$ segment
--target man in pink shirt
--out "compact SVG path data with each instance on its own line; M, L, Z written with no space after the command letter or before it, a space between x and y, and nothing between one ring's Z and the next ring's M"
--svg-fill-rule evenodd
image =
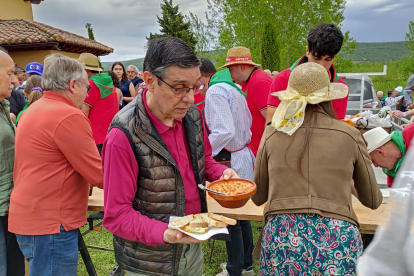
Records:
M203 264L203 257L199 241L176 230L167 228L170 216L181 216L206 212L207 208L205 193L198 188L197 184L224 178L238 177L234 170L218 164L211 156L212 151L206 131L203 126L201 113L194 104L194 95L198 93L201 85L200 61L188 45L173 36L150 40L144 62L144 80L148 88L139 92L135 100L115 116L104 144L103 151L105 216L103 222L104 226L114 234L114 248L116 260L121 268L129 275L201 275Z

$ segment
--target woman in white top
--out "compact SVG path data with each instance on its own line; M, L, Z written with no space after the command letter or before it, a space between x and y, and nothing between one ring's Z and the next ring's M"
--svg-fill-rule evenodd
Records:
M397 104L399 104L399 100L403 98L404 97L403 95L401 96L396 97L397 94L399 94L399 92L395 90L392 90L388 91L388 96L385 100L385 105L391 107L392 112L393 111L397 110L396 109Z

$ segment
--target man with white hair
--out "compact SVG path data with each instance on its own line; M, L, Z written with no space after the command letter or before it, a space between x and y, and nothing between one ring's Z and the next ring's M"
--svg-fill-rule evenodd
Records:
M383 172L387 175L387 183L388 187L392 186L394 179L398 172L400 165L401 165L406 153L410 147L411 141L414 135L414 124L411 124L402 131L394 131L389 135L383 128L379 127L373 129L367 132L363 135L367 143L368 152L375 167L379 167L383 168Z
M8 231L8 218L10 197L13 187L13 172L15 153L15 128L10 117L10 110L9 102L5 99L11 96L12 90L11 86L17 82L13 76L14 66L13 61L9 55L0 49L0 275L17 275L22 276L25 274L24 267L24 258L19 248L15 234Z
M78 247L78 229L86 223L89 185L103 187L103 176L101 160L93 138L90 122L81 109L90 88L84 65L77 60L57 54L53 54L45 58L45 68L42 80L43 97L31 105L21 117L16 135L16 156L14 172L14 188L10 198L9 231L16 234L19 245L30 266L30 275L52 276L57 275L77 275Z
M138 73L138 77L142 79L143 79L144 74L142 73L144 72L140 71Z
M141 79L138 75L139 72L137 67L133 65L129 65L127 68L128 81L129 80L130 80L134 86L136 91L137 91L140 84L143 83L143 79Z

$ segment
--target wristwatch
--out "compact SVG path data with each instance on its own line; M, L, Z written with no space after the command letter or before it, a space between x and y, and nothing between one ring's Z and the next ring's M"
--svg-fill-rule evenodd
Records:
M406 117L406 113L404 112L402 113L403 117Z

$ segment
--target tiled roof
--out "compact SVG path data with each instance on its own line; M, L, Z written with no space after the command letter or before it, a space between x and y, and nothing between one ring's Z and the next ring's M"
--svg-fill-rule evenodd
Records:
M107 46L93 40L59 29L50 26L45 24L34 21L30 21L25 19L0 20L0 45L11 50L13 47L18 45L20 49L24 49L26 45L30 47L55 44L58 50L69 52L78 53L88 52L99 56L108 54L113 52L113 48Z

